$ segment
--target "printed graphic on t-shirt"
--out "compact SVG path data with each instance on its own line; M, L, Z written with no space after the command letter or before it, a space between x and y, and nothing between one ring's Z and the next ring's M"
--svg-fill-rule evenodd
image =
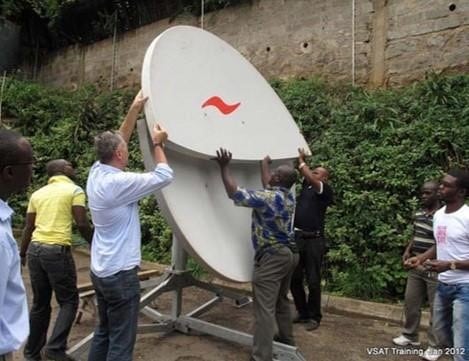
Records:
M436 238L438 245L441 245L446 244L447 238L447 226L445 225L438 225L436 231Z

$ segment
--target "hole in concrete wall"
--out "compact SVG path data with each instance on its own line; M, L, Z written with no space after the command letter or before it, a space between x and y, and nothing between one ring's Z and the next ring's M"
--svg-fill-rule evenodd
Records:
M131 71L129 72L133 72L134 68L131 67L129 70Z
M267 53L268 52L272 51L271 50L271 49L268 45L266 48Z
M450 11L454 11L456 8L456 4L452 3L450 3L448 7Z
M306 49L308 48L309 44L308 42L303 42L302 45L303 48Z

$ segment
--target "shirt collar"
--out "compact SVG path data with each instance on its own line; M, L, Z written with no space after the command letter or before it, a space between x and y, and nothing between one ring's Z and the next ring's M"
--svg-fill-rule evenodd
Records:
M274 186L269 188L272 190L277 191L288 192L286 193L290 192L290 189L285 187L279 186Z
M100 168L106 171L114 173L123 172L122 170L113 166L106 164L102 163L99 161L97 161L94 167Z
M57 176L53 176L48 180L48 184L61 182L72 183L74 182L71 179L64 175L55 175Z
M3 222L8 221L6 220L10 219L14 212L13 211L9 206L8 203L0 199L0 220Z

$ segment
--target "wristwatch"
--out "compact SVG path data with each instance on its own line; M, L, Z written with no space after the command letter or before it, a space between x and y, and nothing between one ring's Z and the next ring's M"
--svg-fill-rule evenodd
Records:
M451 262L450 260L450 268L451 270L455 270L457 269L456 265L456 261L452 260Z

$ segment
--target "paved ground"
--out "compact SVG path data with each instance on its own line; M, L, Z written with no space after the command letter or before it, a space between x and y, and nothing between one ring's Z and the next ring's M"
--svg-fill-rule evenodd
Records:
M418 353L424 351L418 348L410 349L396 348L391 343L392 337L399 335L399 324L362 316L358 317L348 314L326 313L320 328L312 332L307 332L301 325L295 325L294 330L297 344L307 361L323 361L334 360L351 361L374 360L400 360L408 361L419 360ZM200 335L187 335L176 332L168 334L146 334L138 336L133 360L148 361L160 360L165 361L244 361L249 359L249 348L230 343L210 336ZM203 320L246 332L251 332L253 327L252 310L252 305L237 309L232 302L228 300L221 303L202 316ZM184 304L183 311L190 311L212 297L208 292L193 288L189 288L184 294ZM80 324L73 327L70 339L70 346L74 345L93 330L95 319L89 314L85 313ZM88 257L78 252L75 258L77 264L78 276L81 283L89 281L88 274ZM163 312L170 309L171 303L171 296L167 294L158 299L156 306L159 311ZM29 290L29 277L26 269L24 273L25 282ZM15 361L23 360L19 355L15 355ZM421 334L421 339L425 341L425 335ZM449 360L449 358L441 358L440 360Z

